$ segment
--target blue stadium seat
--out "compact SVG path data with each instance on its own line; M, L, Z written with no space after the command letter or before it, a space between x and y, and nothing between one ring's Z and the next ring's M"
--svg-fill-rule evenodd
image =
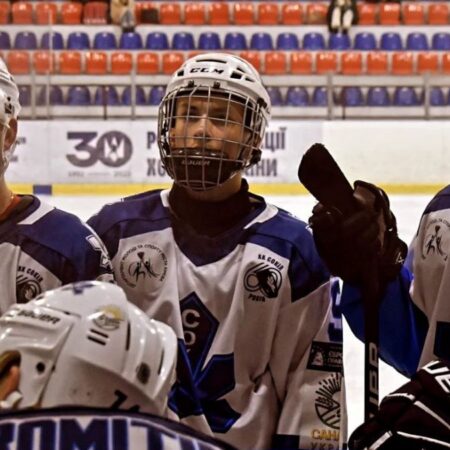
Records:
M18 32L16 35L14 42L14 47L15 49L26 50L35 50L37 47L37 40L36 36L34 32L22 31L24 32Z
M136 86L136 95L135 104L138 105L147 105L147 101L144 89L142 86ZM121 97L121 101L122 105L129 106L132 104L132 90L131 86L127 86L122 93Z
M73 50L85 50L90 49L90 40L88 34L85 32L72 32L68 34L67 43L67 48Z
M386 33L382 33L380 43L380 49L389 51L402 50L403 48L401 37L399 33L395 32L384 32Z
M292 33L284 32L286 33L280 33L277 37L276 46L278 50L295 50L299 49L299 42L298 38L296 34Z
M396 106L415 106L419 105L419 99L415 90L411 87L397 87L394 92L394 99L393 104Z
M19 93L19 101L22 106L30 106L31 104L31 86L29 85L20 85L19 87L18 85Z
M355 35L354 44L354 49L359 50L374 50L377 48L375 35L373 33L369 32L360 32Z
M292 86L288 88L286 96L286 100L285 104L288 106L307 106L309 103L309 95L307 90L304 87Z
M443 91L440 87L432 87L430 91L430 105L433 106L445 106L446 103Z
M64 49L64 42L62 34L58 32L53 32L50 36L50 32L44 32L41 38L40 48L43 49L47 49L60 50Z
M142 38L140 34L135 32L126 32L121 35L119 43L119 47L120 49L129 50L138 50L143 48L143 43Z
M165 94L166 88L165 86L155 86L151 88L149 96L149 104L154 106L158 106L163 98Z
M319 33L314 32L305 33L303 37L303 49L308 50L321 50L325 49L325 40L323 35Z
M185 51L187 50L191 50L195 49L194 38L192 33L188 32L177 32L173 34L172 43L172 49Z
M336 33L330 33L328 41L328 45L329 49L334 50L345 50L349 49L351 45L350 40L348 34Z
M450 89L448 90L447 99L447 104L450 105Z
M169 49L168 37L165 33L157 32L151 32L147 35L146 40L146 49L155 50L165 50Z
M215 32L204 32L199 35L198 48L202 50L220 50L221 48L221 44L219 34Z
M388 106L391 104L389 95L388 91L386 87L370 87L367 94L367 106Z
M51 85L50 87L48 101L50 105L64 105L63 94L61 87L56 85ZM47 86L43 86L39 92L37 99L37 105L42 106L47 104Z
M225 35L224 48L228 50L246 50L247 48L247 43L246 38L244 34L239 32L230 32Z
M283 101L281 92L279 88L275 86L268 86L267 89L269 96L271 100L272 106L279 106L283 105Z
M412 32L414 33L409 33L407 36L406 43L406 47L408 50L417 51L421 51L428 50L429 48L428 42L425 33L419 32Z
M66 104L73 106L85 106L91 104L91 97L90 92L87 86L70 86L68 91L67 100Z
M10 49L11 47L11 42L9 34L5 32L1 31L0 32L0 49Z
M441 33L437 33L433 34L432 39L432 49L435 50L450 50L450 33L446 33L442 32Z
M250 41L250 49L261 51L273 50L273 44L272 37L269 33L263 32L260 32L252 34Z
M117 44L115 35L111 32L99 32L95 34L94 38L93 47L94 49L103 50L113 50L117 48Z
M120 105L119 97L117 91L117 89L113 86L100 86L95 90L94 104L101 106L101 105L116 106Z
M327 106L328 104L328 100L327 91L326 87L315 87L313 91L312 100L311 102L312 106Z
M342 89L341 94L341 104L344 106L350 107L363 106L365 104L361 88L356 86L347 86Z

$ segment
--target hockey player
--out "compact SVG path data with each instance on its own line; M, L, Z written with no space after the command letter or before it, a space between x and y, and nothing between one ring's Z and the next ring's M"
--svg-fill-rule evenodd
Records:
M162 161L174 184L170 190L145 192L105 207L89 221L102 239L111 255L117 281L125 290L129 299L154 318L169 324L176 332L179 344L178 375L169 403L172 413L183 422L208 434L217 436L241 449L289 448L293 449L320 448L338 449L345 436L343 425L346 415L343 401L342 358L340 318L335 316L330 294L338 292L328 284L329 275L317 255L311 235L303 222L250 193L243 177L244 170L260 160L263 134L270 115L270 99L258 73L250 64L237 56L221 53L196 56L186 61L173 75L159 109L159 143Z
M44 291L78 280L97 279L112 280L111 264L107 253L95 233L74 216L42 203L36 196L14 194L5 182L5 173L14 150L17 134L17 120L20 109L18 88L2 60L0 58L0 283L2 287L2 295L0 301L0 315L12 304L27 302Z
M175 376L177 345L175 333L166 325L150 319L136 307L128 302L122 289L109 283L91 282L80 282L47 292L29 303L12 306L0 320L0 406L4 411L0 416L0 449L33 450L95 449L110 450L191 449L231 449L231 447L201 435L177 423L162 419L167 414L167 397Z

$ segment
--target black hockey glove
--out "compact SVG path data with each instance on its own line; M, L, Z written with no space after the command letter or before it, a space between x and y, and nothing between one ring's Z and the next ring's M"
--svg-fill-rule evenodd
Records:
M357 210L352 215L343 216L340 211L334 208L327 208L320 203L314 207L312 215L309 220L318 251L331 273L340 277L345 281L357 284L361 284L365 271L365 262L370 258L376 257L382 283L390 281L398 275L407 253L407 245L398 237L395 217L391 211L388 198L383 190L372 184L357 180L354 185L354 197Z
M349 450L450 450L450 363L442 361L433 361L424 367L415 374L411 381L383 399L378 413L367 422L356 429L349 439Z

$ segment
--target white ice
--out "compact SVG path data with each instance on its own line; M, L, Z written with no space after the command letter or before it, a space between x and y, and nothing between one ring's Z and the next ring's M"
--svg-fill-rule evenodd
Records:
M349 427L350 431L363 421L364 413L363 395L364 377L363 369L364 365L364 347L353 335L345 323L344 344L346 379L349 413ZM391 198L391 207L397 218L399 234L405 242L409 243L416 232L421 213L432 196L427 195L415 196L393 196ZM85 220L100 209L103 204L117 201L119 197L107 196L55 196L51 197L41 196L46 201L60 208L71 212ZM267 196L266 200L291 212L306 221L315 202L311 196ZM380 398L392 391L405 382L406 379L384 363L380 361Z

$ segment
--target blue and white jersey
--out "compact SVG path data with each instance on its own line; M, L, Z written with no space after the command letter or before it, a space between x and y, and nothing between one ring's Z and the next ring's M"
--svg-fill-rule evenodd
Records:
M82 408L68 408L33 410L24 410L0 414L0 449L11 450L66 450L70 449L89 450L188 450L194 449L209 450L234 450L230 445L200 434L181 424L149 415L124 411L114 411L102 409Z
M0 284L2 288L2 294L0 298L0 314L4 313L12 304L27 302L43 292L71 282L96 279L106 281L112 281L111 263L105 248L94 231L84 224L75 216L41 202L36 196L25 196L6 220L0 223Z
M316 252L312 237L305 224L286 212L265 203L262 198L251 194L252 212L230 230L215 237L200 235L172 215L168 203L168 191L153 191L128 198L121 202L106 206L88 222L97 232L111 255L116 281L125 291L129 299L153 318L169 324L175 331L179 340L178 378L170 396L169 404L173 417L204 433L216 436L242 449L284 448L299 449L324 448L338 450L346 437L344 432L346 415L343 399L341 321L332 297L338 300L337 284L330 283L328 274Z

